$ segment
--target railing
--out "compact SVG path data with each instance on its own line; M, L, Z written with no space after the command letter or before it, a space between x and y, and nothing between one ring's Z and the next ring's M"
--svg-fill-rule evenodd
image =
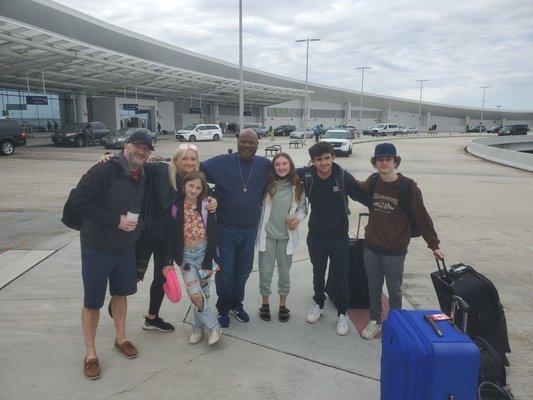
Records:
M524 136L502 136L478 138L471 141L467 148L468 152L475 156L497 163L528 171L533 172L533 155L524 151L533 151L533 136L526 135Z

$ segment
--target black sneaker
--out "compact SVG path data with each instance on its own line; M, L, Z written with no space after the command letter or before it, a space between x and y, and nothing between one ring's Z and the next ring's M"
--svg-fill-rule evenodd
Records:
M149 318L145 316L144 321L143 327L141 327L145 330L156 330L162 332L167 332L169 333L174 331L174 327L171 323L165 322L161 317L157 316L153 319L149 319Z

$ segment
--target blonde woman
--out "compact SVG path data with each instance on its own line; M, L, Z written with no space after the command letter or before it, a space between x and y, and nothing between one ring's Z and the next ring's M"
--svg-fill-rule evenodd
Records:
M150 300L148 312L144 319L143 329L164 332L174 332L174 326L160 318L159 312L164 296L163 285L165 281L162 270L168 263L166 256L166 241L168 225L168 211L182 193L182 179L187 173L199 170L199 162L197 145L184 143L179 145L172 155L169 163L163 162L148 163L144 165L144 171L146 175L146 187L145 200L141 213L144 218L143 232L136 245L136 257L138 276L138 280L143 280L152 254L154 258L154 272L150 290ZM208 211L215 212L217 205L216 200L210 197L207 207ZM113 155L106 155L100 161L107 162Z

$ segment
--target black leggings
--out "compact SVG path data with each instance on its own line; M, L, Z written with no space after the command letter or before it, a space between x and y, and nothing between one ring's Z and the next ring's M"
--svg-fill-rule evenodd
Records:
M158 315L164 296L163 285L165 281L162 271L164 267L169 263L165 256L166 250L166 241L153 238L144 232L136 243L136 254L137 268L146 270L150 259L153 253L154 258L153 279L150 289L150 301L148 313L152 315Z

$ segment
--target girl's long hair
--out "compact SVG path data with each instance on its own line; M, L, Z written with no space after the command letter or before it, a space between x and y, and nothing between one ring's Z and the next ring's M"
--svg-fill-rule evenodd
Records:
M198 200L202 200L206 198L208 193L208 188L207 181L204 174L202 172L198 171L194 171L187 173L182 179L181 185L182 184L181 190L184 195L185 193L185 187L186 183L193 180L198 179L200 180L202 186L202 190L198 197Z
M191 148L181 148L184 146L180 145L174 152L171 158L168 168L169 180L171 185L176 192L180 192L181 187L179 187L177 182L178 180L178 165L184 157L185 153L189 150L193 151L196 155L197 161L195 169L197 172L199 169L199 165L198 152Z
M275 182L278 178L275 172L274 165L275 161L279 158L282 157L286 158L289 162L290 166L290 171L284 179L288 181L295 189L295 200L299 202L303 193L303 185L298 175L297 175L294 163L291 157L287 153L281 152L275 155L272 161L271 167L269 170L267 183L265 189L265 193L269 194L271 201L273 198L276 190L275 186Z

